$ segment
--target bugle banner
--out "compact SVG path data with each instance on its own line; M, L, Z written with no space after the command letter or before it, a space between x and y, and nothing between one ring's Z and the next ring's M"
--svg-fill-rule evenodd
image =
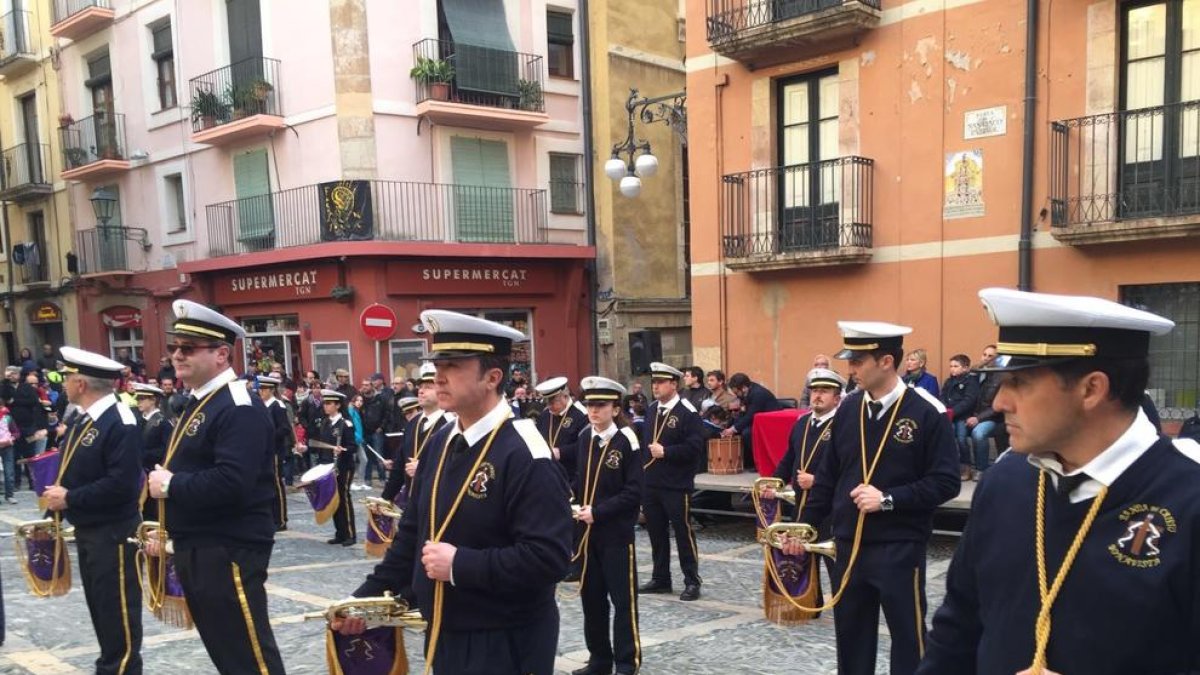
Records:
M784 493L785 486L782 480L767 477L756 479L752 495L756 513L758 530L758 539L764 546L764 566L762 587L764 615L767 620L782 625L797 625L818 617L820 612L807 612L796 606L815 607L822 605L819 578L819 565L815 555L788 555L771 543L768 532L782 520L781 497L787 494L794 500L794 493ZM768 499L761 494L766 487L773 488L777 497Z
M43 494L46 488L55 484L57 480L61 464L61 454L57 449L23 460L19 460L18 464L24 463L28 465L33 482L33 487L38 499L38 509L43 512L49 508Z
M418 611L410 609L404 600L386 594L376 598L357 598L334 604L323 612L305 614L305 620L324 618L329 623L336 619L353 617L362 619L367 625L366 631L357 635L343 635L330 629L326 629L326 656L329 673L337 675L407 675L409 670L402 628L424 629L426 625Z
M174 560L173 542L167 540L160 548L159 555L150 555L151 543L163 535L159 523L154 521L145 521L140 523L135 537L129 539L129 543L136 545L135 563L145 605L157 619L166 624L189 630L194 624L187 605L182 585L179 579Z
M396 528L403 513L396 505L383 499L375 497L367 497L363 501L367 506L367 528L365 550L369 557L382 557L394 539Z
M16 526L14 541L18 560L30 593L37 597L52 597L64 595L70 591L72 583L70 559L62 524L57 515L54 519L21 522Z

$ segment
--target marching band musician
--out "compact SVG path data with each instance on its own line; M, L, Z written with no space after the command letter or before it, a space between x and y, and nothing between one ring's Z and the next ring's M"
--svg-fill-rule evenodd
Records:
M909 675L915 671L923 653L926 608L925 573L927 543L932 534L933 510L959 492L958 451L942 405L934 398L905 385L895 370L903 357L903 337L911 328L878 322L838 322L844 345L835 358L846 359L860 388L846 397L829 423L831 438L818 467L800 521L817 528L829 517L836 546L837 576L832 585L840 599L834 612L839 674L848 675L874 675L877 649L879 613L881 606L891 635L891 675Z
M60 512L74 526L81 581L101 652L94 665L98 674L136 675L142 672L141 644L142 640L142 598L135 566L135 548L127 543L140 522L138 499L140 488L140 435L133 412L116 398L113 385L125 366L104 356L64 345L61 350L65 373L64 394L84 411L69 428L60 447L62 454L58 484L47 488L43 494L51 511Z
M588 426L588 414L583 405L572 399L567 378L559 376L548 379L535 387L546 405L536 419L537 427L551 449L554 458L563 471L568 483L573 485L576 477L576 457L575 448L578 439ZM579 559L573 559L565 581L572 582L579 580L580 564ZM577 548L582 529L577 525L575 535L575 547Z
M172 303L176 317L168 334L175 338L167 347L177 374L191 392L169 444L163 464L149 475L150 497L162 500L166 533L173 542L175 563L190 614L210 657L219 673L285 673L269 620L264 584L275 537L271 503L274 498L275 450L262 401L252 396L230 366L234 344L246 335L240 324L198 303L181 299ZM148 554L162 554L162 542L150 542Z
M698 572L698 550L690 522L690 500L698 458L704 447L704 433L701 419L689 402L678 397L678 384L683 372L667 364L656 362L651 364L652 390L656 400L648 409L641 444L649 450L645 457L643 509L652 550L653 570L651 579L638 590L643 593L672 593L668 526L673 528L685 587L680 600L691 601L700 598L701 579Z
M272 503L272 512L276 531L287 531L288 516L285 484L283 467L292 451L293 439L292 427L283 401L275 396L281 381L278 377L261 375L257 379L259 395L273 424L273 446L276 458L274 479L275 487L275 498Z
M550 674L553 670L560 625L554 589L565 573L570 555L572 520L567 486L532 420L511 420L511 409L502 393L514 340L528 339L520 332L498 323L448 311L428 310L421 313L422 324L433 334L430 358L437 367L436 383L439 406L458 415L457 421L436 432L423 453L411 486L408 505L384 559L353 594L357 597L377 596L411 586L423 616L428 622L427 663L435 673ZM361 617L332 620L329 628L347 634L360 634L366 627Z
M987 369L1002 377L992 406L1004 415L1012 450L985 473L975 492L971 517L949 569L944 603L934 616L928 651L918 671L922 675L1024 674L1177 675L1200 672L1200 492L1200 446L1159 435L1140 406L1150 375L1149 350L1152 337L1168 334L1175 324L1163 317L1098 298L1052 295L991 288L978 293L999 330L998 357Z
M323 404L324 417L320 423L319 440L333 448L320 448L318 461L323 464L336 463L336 481L339 505L333 516L336 536L325 543L332 545L353 546L356 542L356 527L350 486L354 475L356 459L354 450L345 446L352 445L354 438L353 422L341 414L347 402L345 395L336 390L324 389L321 393Z
M381 497L388 501L395 501L403 486L413 479L424 451L429 447L430 440L437 431L448 422L453 420L453 415L446 413L439 408L436 382L436 369L433 363L422 363L419 371L417 399L420 409L420 414L408 419L405 425L401 454L393 466Z
M588 664L571 675L610 675L615 667L618 674L638 673L641 662L638 616L634 535L642 495L643 461L636 433L620 417L620 403L627 390L619 383L603 377L586 377L581 382L581 395L591 427L577 439L577 501L581 506L577 520L587 525L578 551L583 571L580 590L584 615L584 635L589 654ZM613 608L610 639L609 601Z
M157 387L141 383L133 383L134 393L140 415L140 429L142 438L141 451L141 468L147 476L157 465L161 464L165 456L168 443L173 430L173 425L160 408L163 391ZM142 504L143 517L147 520L157 520L157 502L147 498ZM148 497L148 492L142 496Z

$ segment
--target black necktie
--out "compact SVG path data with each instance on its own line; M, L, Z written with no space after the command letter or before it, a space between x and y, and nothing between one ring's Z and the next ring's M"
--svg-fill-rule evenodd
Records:
M450 450L452 454L459 454L469 449L469 445L464 435L460 433L461 434L456 434L451 442Z
M1078 474L1061 476L1058 478L1057 489L1059 496L1068 497L1073 491L1090 478L1086 473L1079 473Z
M867 403L870 419L878 419L882 413L883 407L882 402L877 401L873 401Z

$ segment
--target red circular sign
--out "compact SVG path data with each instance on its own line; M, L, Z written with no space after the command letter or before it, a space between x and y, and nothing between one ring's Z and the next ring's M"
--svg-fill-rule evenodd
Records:
M397 327L397 317L393 310L386 306L379 304L372 304L365 308L360 316L360 326L367 337L377 341L387 340L393 336Z

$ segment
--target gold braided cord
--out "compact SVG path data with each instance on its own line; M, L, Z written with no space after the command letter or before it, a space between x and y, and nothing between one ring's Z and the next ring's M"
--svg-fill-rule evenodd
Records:
M789 595L784 594L785 599L798 610L814 613L830 610L836 606L847 588L860 549L866 513L860 510L857 519L850 556L837 591L829 601L820 607L805 607ZM868 469L867 462L865 433L866 411L866 396L862 396L862 403L860 409L860 448L863 471L863 485L869 485L877 466L887 440L891 434L897 414L908 390L907 386L894 405L887 425L881 438L874 458ZM767 568L778 587L783 588L777 569L769 550L765 550ZM809 564L818 564L814 558Z
M653 427L652 444L658 444L661 434L666 429L667 420L671 415L671 411L667 410L666 414L656 413L661 420L661 426L657 418L653 423ZM653 458L643 466L643 470L647 469L656 462L658 458ZM660 410L662 404L659 402Z
M583 490L584 506L593 506L600 477L600 465L603 460L604 451L608 446L608 442L601 446L601 450L596 459L596 472L593 479L591 468L592 464L591 459L597 436L593 433L590 441L586 463L585 480ZM579 547L572 557L571 562L578 560L582 556L582 566L580 574L579 587L576 593L576 598L581 594L586 577L587 569L587 557L586 552L593 523L586 523L584 533L581 537Z
M1045 509L1046 471L1039 471L1035 526L1037 571L1041 604L1035 627L1035 650L1032 663L1029 670L1036 675L1041 675L1047 666L1046 655L1051 629L1051 610L1080 549L1098 513L1108 490L1107 486L1102 486L1089 509L1056 574L1052 586L1047 590L1047 574L1045 556L1044 513Z
M414 449L412 459L417 461L434 433L435 429L435 424L430 418L430 425L423 440L421 437L421 421L417 421L414 438Z
M816 453L816 448L820 441L820 435L806 458L805 457L805 449L807 446L807 438L816 414L810 416L803 435L800 451L800 458L801 462L800 471L805 473L809 473L808 469L814 460ZM798 520L806 504L810 489L801 488L801 492L800 499L797 505L796 517ZM831 420L826 430L831 429L833 422Z
M490 433L479 455L466 475L451 507L439 527L436 520L436 510L438 491L444 466L454 434L447 434L447 438L435 472L431 490L429 529L431 543L440 543L441 539L457 511L472 480L482 463L499 431L512 415L511 411L500 420ZM435 579L432 614L429 624L425 671L426 675L431 674L437 642L440 636L445 588L445 582Z
M547 440L551 448L557 447L557 439L561 431L568 411L564 410L562 417L551 412L549 415L548 426L548 436ZM557 416L559 419L558 429L555 429L554 421Z

